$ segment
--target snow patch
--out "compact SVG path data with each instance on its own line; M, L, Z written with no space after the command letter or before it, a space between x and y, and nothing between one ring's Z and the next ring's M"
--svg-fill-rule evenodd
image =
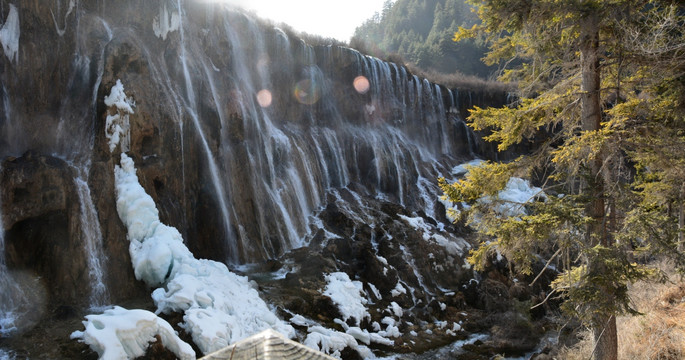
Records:
M423 218L419 217L410 217L403 215L398 216L414 229L422 232L422 238L426 241L431 241L443 247L451 256L463 256L465 250L470 249L470 244L460 237L455 237L453 242L444 236L433 232L434 228L433 226L425 222Z
M399 328L396 324L396 320L390 317L384 317L380 322L386 325L386 329L381 331L378 331L378 334L384 337L399 337L402 335L400 331L399 332Z
M18 53L20 33L20 25L18 12L16 8L13 4L9 4L9 13L5 22L0 28L0 43L2 44L3 50L7 58L12 62L18 63Z
M474 159L470 161L456 166L451 170L451 174L457 176L463 176L465 175L470 171L466 168L471 167L478 166L484 162L484 160L478 159Z
M337 358L341 356L340 352L346 347L356 348L358 344L354 337L351 335L319 326L309 327L309 332L303 343L304 345L331 355Z
M401 306L395 302L391 302L391 303L389 306L389 308L393 314L399 318L401 318L403 315L403 310Z
M174 353L180 360L195 359L196 355L191 346L180 339L169 323L146 310L130 310L120 307L106 310L102 315L86 315L85 331L76 331L71 334L71 338L87 343L99 355L99 359L104 360L129 359L145 355L149 344L156 341L155 336L159 335L163 345Z
M406 294L407 292L407 290L398 282L393 290L391 290L391 296L394 297L400 296L402 294Z
M367 302L363 295L364 294L362 282L356 281L352 281L346 273L342 272L335 272L324 276L327 282L326 288L323 294L329 296L338 307L346 322L349 318L353 318L358 326L363 317L371 317L365 306Z
M124 152L128 151L130 146L130 134L129 115L134 113L132 107L136 105L133 100L126 96L123 85L118 78L116 83L112 88L109 95L105 96L104 101L106 106L114 107L116 113L113 115L108 114L106 118L105 131L105 135L108 141L110 152L113 152L117 145L121 144L121 151Z

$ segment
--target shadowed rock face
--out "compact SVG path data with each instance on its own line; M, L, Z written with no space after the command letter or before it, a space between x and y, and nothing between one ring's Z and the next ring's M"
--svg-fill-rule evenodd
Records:
M119 147L111 154L104 136L105 118L110 112L103 100L118 79L124 84L126 94L136 102L130 121L130 156L135 160L141 182L158 204L162 220L180 229L196 256L236 263L258 261L278 256L288 249L301 246L312 232L309 216L325 203L325 190L356 183L410 209L434 208L436 190L434 179L461 158L469 157L474 143L455 110L463 96L410 75L404 68L361 55L352 49L327 46L312 46L238 12L202 2L155 1L123 4L107 1L23 1L17 4L2 0L0 15L17 11L21 30L17 58L2 57L0 64L2 118L0 125L0 153L4 156L19 156L28 150L68 161L89 184L110 258L126 258L125 236L116 216L112 195L112 168L118 161ZM364 75L371 85L365 93L354 91L353 79ZM262 90L269 91L271 103L261 108L255 96ZM415 189L419 180L426 179L422 189ZM14 219L7 218L5 228L13 226ZM65 213L68 222L75 222Z
M89 271L88 255L84 246L84 238L79 197L74 180L78 175L75 167L61 159L32 152L28 152L19 158L9 157L2 163L2 202L3 224L5 228L5 265L11 270L26 271L39 277L47 289L50 301L54 306L88 306L92 286ZM109 285L129 295L134 294L138 296L145 294L137 283L132 280L132 272L129 259L124 256L118 259L111 257L105 261L117 271L110 271ZM121 253L127 251L125 238L103 244L112 252Z
M415 229L399 215L420 219L449 243L460 244L456 228L437 226L447 223L435 179L463 160L489 152L465 126L460 117L471 104L501 103L505 100L449 90L407 73L406 68L361 55L353 49L331 46L313 46L237 11L201 1L132 1L0 0L0 16L4 22L12 11L18 14L20 33L16 58L0 53L0 155L4 160L2 167L2 213L5 232L4 257L8 270L27 270L44 279L51 305L87 306L94 282L93 267L97 263L105 269L102 281L109 290L108 304L148 295L132 273L125 230L118 217L114 199L113 170L122 149L110 151L105 134L106 117L114 113L103 101L119 79L135 105L130 116L130 157L134 159L141 184L155 200L163 222L179 229L195 257L222 261L234 265L255 262L255 277L286 267L301 269L276 282L264 275L263 289L266 299L284 309L330 320L336 316L329 299L319 293L325 272L341 271L375 286L384 300L378 299L373 321L380 321L391 300L415 313L406 316L416 324L432 322L447 310L449 321L458 321L466 300L478 296L457 291L473 276L470 270L462 267L464 258ZM86 239L94 238L102 258L95 263ZM352 83L360 75L369 81L369 89L356 90ZM408 293L390 296L399 281L407 287ZM88 222L96 223L95 236L83 229Z
M51 296L75 303L82 302L77 293L82 293L87 287L87 282L81 277L87 273L81 243L69 239L78 238L78 225L70 222L78 220L78 203L73 203L74 187L69 183L73 175L64 161L27 152L23 157L6 161L3 165L3 195L2 203L5 207L3 221L8 227L5 237L5 254L7 266L13 269L29 270L42 277L51 285Z

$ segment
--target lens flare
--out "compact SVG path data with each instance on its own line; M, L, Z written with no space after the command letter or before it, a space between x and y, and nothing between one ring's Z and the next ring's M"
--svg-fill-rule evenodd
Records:
M258 92L256 96L258 104L263 108L266 108L270 106L272 102L272 95L270 91L266 89L263 89Z
M357 76L353 81L353 85L356 91L361 94L365 94L370 88L370 84L367 78L363 76Z
M317 83L311 79L305 79L298 82L295 86L294 95L298 102L308 105L312 105L316 103L320 98L320 89Z

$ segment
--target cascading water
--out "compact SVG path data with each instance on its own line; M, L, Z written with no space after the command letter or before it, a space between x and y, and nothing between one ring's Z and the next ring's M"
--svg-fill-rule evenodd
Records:
M87 181L87 175L89 166L84 166L78 170L79 175L74 180L79 199L80 209L80 226L83 239L83 245L88 265L88 272L91 284L90 305L95 308L104 306L109 304L109 295L105 280L106 266L106 258L102 248L103 237L96 209L91 194L90 188Z
M189 73L187 53L184 33L183 8L180 0L177 3L179 13L179 28L181 47L181 61L185 83L187 102L187 109L197 132L199 134L209 167L211 180L215 190L225 231L226 241L226 245L228 246L229 262L234 262L238 260L239 253L236 244L235 236L232 232L230 216L227 201L227 196L220 178L219 170L217 164L209 147L201 125L200 124L196 108L196 98L192 80ZM166 5L162 12L166 14Z
M81 118L91 117L99 106L95 100L104 73L117 70L104 64L119 55L106 49L115 37L117 45L129 40L129 47L140 51L140 61L128 63L150 76L136 79L147 89L161 89L160 106L168 109L151 131L161 131L166 113L178 130L181 184L179 215L193 208L192 188L187 185L187 173L197 165L188 165L188 156L203 155L208 182L213 190L217 217L221 220L227 255L230 262L252 261L276 256L289 248L301 246L304 236L309 233L309 216L322 205L328 188L360 183L395 199L401 204L421 206L427 196L418 196L407 187L436 175L428 164L455 153L453 134L464 132L463 123L452 116L455 104L443 105L443 98L453 98L452 94L411 74L403 67L381 61L349 49L331 46L313 47L300 40L293 40L281 30L266 27L240 12L222 10L211 14L195 11L189 13L185 1L165 1L149 5L156 19L153 24L129 26L119 18L109 18L106 3L91 6L86 2L55 9L49 20L63 40L75 31L78 40L68 87L78 97L61 101L57 139L57 151L63 158L89 158L88 146L74 146L64 139ZM167 149L157 146L141 154L146 159L159 159ZM351 84L355 77L366 77L368 86L363 92L355 91ZM10 111L10 91L3 82L2 96L5 113ZM74 112L81 99L93 104L92 108ZM87 144L93 140L89 130L77 137ZM260 103L257 95L264 91L268 95L269 103ZM11 147L15 155L32 145ZM17 132L6 128L4 142ZM98 16L89 17L90 7L98 10ZM136 11L132 4L116 10ZM188 121L192 124L193 135L183 123ZM347 97L361 105L349 106ZM137 101L148 102L141 92ZM199 151L192 150L196 137ZM214 49L228 48L223 55ZM104 82L111 81L112 74L107 74ZM6 114L5 118L23 118ZM202 42L189 39L204 38Z
M199 257L227 262L234 266L282 258L292 249L329 244L343 249L342 239L363 242L366 235L374 240L376 254L394 238L385 228L400 226L392 221L383 225L374 224L374 216L395 212L418 213L437 219L439 190L435 179L472 154L476 138L458 117L458 94L413 75L406 68L339 46L311 45L239 11L214 4L176 0L119 3L91 0L67 1L34 17L46 21L22 28L19 57L2 58L5 71L0 73L0 156L14 164L19 174L58 174L59 160L73 164L66 186L54 177L44 184L54 202L48 210L16 215L7 225L9 246L16 258L4 263L4 238L0 243L0 287L9 288L14 263L29 267L30 249L14 249L23 235L18 225L60 220L65 235L49 243L80 257L62 278L90 291L90 298L82 301L51 287L52 302L102 305L141 295L131 274L127 238L116 218L116 204L111 200L113 168L118 154L109 150L103 135L110 109L102 100L120 78L136 105L130 117L130 142L124 151L135 161L139 182L159 207L159 220L178 228L189 250ZM418 279L420 286L432 286L430 276L418 273L424 265L421 250L413 249L400 261L413 265L406 273ZM43 70L46 66L37 50L58 42L54 56L58 64ZM27 0L16 5L17 19L30 19L38 0ZM26 194L20 184L2 192L18 204ZM15 316L2 297L3 320ZM35 265L31 275L43 275L52 269ZM334 224L347 215L353 224ZM29 31L47 25L46 33ZM411 302L423 300L412 292ZM360 207L369 213L356 215ZM25 79L36 79L23 87Z

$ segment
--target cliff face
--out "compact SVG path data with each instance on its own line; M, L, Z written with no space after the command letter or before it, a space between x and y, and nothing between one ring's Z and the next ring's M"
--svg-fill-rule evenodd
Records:
M351 49L328 46L313 46L243 14L215 4L178 1L0 0L4 52L0 60L0 155L2 159L2 195L4 271L27 270L43 277L52 304L105 304L147 295L132 275L125 230L116 213L112 172L122 148L110 150L105 134L108 116L115 114L104 100L119 79L135 104L129 122L127 154L135 161L142 186L155 199L162 221L179 229L196 257L214 259L234 265L279 258L274 269L290 264L320 264L316 277L320 283L323 271L365 271L369 280L385 267L378 257L389 259L392 269L380 292L390 293L399 280L422 291L400 297L407 307L431 303L429 295L444 287L457 287L471 272L461 268L463 257L440 246L421 244L421 231L397 217L398 213L424 218L436 232L440 221L447 223L435 179L480 149L460 117L472 96L437 86L408 73L404 68L362 55ZM296 307L302 301L282 290L304 281L291 278L272 293L284 307ZM454 234L443 234L447 241L461 244ZM303 252L321 260L309 263ZM116 291L96 290L98 283ZM458 300L443 300L456 307ZM409 251L401 252L404 240Z

